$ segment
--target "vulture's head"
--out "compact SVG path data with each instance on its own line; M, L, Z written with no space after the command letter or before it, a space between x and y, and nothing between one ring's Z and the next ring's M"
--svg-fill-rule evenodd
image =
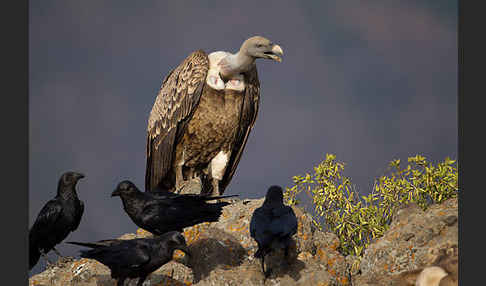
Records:
M255 36L246 40L241 46L240 51L251 57L255 59L259 58L272 59L276 61L280 62L282 61L281 57L283 56L283 51L280 46L275 44L269 40L263 37L259 36Z

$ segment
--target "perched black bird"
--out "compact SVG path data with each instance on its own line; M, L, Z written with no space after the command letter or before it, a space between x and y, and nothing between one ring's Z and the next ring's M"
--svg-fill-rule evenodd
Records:
M80 257L94 259L110 268L112 278L117 279L117 286L122 286L127 278L139 278L137 285L141 286L149 274L153 272L172 259L174 250L178 249L190 256L184 237L180 232L172 231L153 238L143 238L127 240L119 240L115 239L109 240L105 240L93 243L69 242L68 243L93 248L89 250L82 250Z
M58 256L62 256L54 247L67 237L69 233L75 231L79 226L84 209L84 203L78 199L75 187L79 179L84 178L84 175L76 172L66 172L61 177L58 183L57 194L55 198L47 202L41 210L37 218L29 232L29 269L36 265L41 255L49 262L46 255L50 250L54 250Z
M218 196L212 197L193 194L178 194L158 189L156 193L142 192L131 182L126 180L119 183L115 191L113 191L112 196L120 196L123 203L124 209L129 216L136 225L156 235L160 235L169 231L177 231L182 232L184 227L189 227L204 222L214 222L219 220L223 207L229 204L228 202L207 203L206 201L237 196Z
M271 186L267 192L263 205L254 211L250 224L250 236L255 239L258 245L258 249L254 256L257 258L261 258L262 270L266 277L271 273L269 272L265 272L264 261L264 256L270 253L273 249L280 248L284 248L285 252L285 257L288 258L288 253L292 235L296 234L298 225L296 216L292 208L283 204L283 192L281 187L277 186Z

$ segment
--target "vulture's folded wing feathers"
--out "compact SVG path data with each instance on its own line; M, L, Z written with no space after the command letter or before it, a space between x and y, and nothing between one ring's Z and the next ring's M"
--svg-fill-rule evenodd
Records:
M164 80L149 117L147 131L148 130L146 152L147 157L146 166L145 190L150 191L156 187L166 175L171 166L173 151L177 143L178 137L182 134L187 122L190 120L199 101L205 83L206 77L209 67L209 60L207 55L203 50L198 50L189 55L178 67L171 71Z
M249 71L245 75L245 84L246 84L239 127L236 136L235 142L228 165L222 180L220 183L220 194L222 194L227 186L230 182L235 172L240 160L250 133L255 123L257 117L260 97L260 85L257 70L255 62Z

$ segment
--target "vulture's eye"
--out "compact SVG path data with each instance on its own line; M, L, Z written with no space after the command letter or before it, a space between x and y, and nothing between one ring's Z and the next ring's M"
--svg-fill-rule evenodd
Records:
M261 44L257 44L256 47L259 48L263 47L263 45Z

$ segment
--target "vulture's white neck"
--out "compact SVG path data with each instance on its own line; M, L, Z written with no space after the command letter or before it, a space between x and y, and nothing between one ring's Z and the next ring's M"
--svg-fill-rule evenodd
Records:
M220 74L225 78L230 78L235 75L248 71L248 70L254 62L256 60L252 57L248 56L245 52L240 51L235 54L230 54L221 60L218 65L220 66Z

